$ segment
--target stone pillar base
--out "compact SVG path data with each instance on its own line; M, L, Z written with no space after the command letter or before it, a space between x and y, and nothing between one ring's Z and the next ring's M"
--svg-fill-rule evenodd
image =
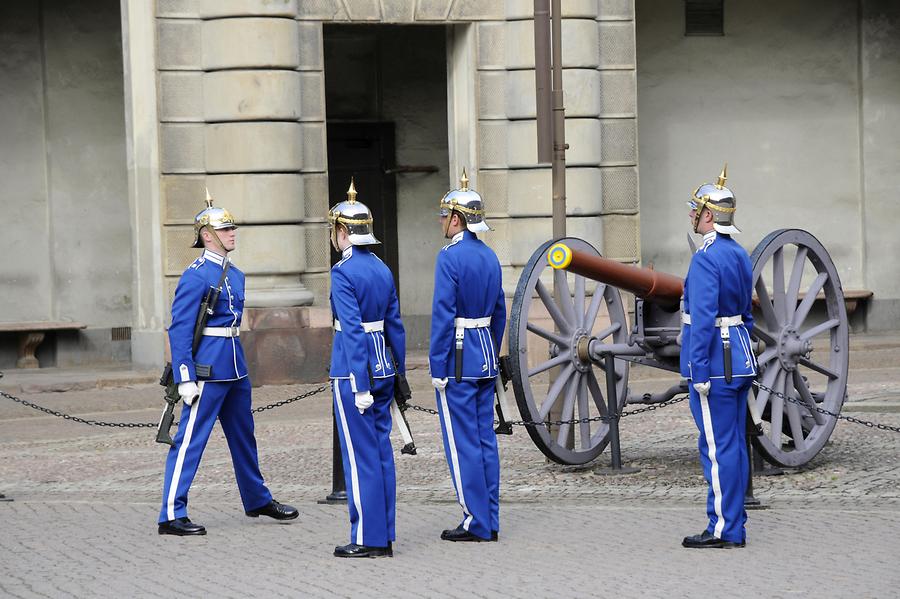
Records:
M273 384L313 383L325 383L328 379L332 339L332 325L330 309L302 306L296 307L246 308L242 320L241 341L247 360L249 373L253 386Z

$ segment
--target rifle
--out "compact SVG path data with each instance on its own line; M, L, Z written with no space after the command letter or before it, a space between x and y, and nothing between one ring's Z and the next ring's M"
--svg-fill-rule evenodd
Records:
M412 397L411 390L406 377L398 371L397 364L391 348L387 348L393 366L395 375L394 396L392 400L391 408L392 414L397 422L402 437L403 437L405 444L401 450L401 454L416 455L417 451L405 414L408 407L407 403Z
M505 392L507 383L511 379L509 364L509 356L501 356L499 362L499 373L495 380L495 393L497 400L495 408L498 418L498 425L495 429L495 434L513 435L512 425L506 420L506 415L510 414Z
M161 386L165 387L165 397L166 405L161 416L157 429L156 442L174 446L174 442L171 437L170 430L174 420L174 409L180 399L178 391L178 385L174 380L174 375L171 362L167 362L159 382ZM231 262L226 259L222 274L216 287L209 288L200 304L193 334L192 349L192 358L196 353L208 318L212 315L226 277ZM211 365L195 364L195 370L198 379L211 377Z

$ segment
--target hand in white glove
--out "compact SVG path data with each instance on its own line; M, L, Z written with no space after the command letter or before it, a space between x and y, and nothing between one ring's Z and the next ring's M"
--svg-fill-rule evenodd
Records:
M374 399L370 391L365 391L361 392L355 392L355 404L360 414L363 414L366 409L373 405Z
M434 376L431 380L433 385L437 390L441 390L445 389L448 383L448 378L434 378Z
M199 397L200 392L197 383L193 381L189 381L178 384L178 393L186 405L191 406L194 401Z
M694 383L693 386L696 391L700 395L705 397L709 395L711 385L712 384L708 381L701 383Z

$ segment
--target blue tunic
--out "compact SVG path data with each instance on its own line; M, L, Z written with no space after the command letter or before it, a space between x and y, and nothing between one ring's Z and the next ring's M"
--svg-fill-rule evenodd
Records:
M447 388L435 391L446 457L457 498L463 514L460 527L479 537L489 540L499 529L499 494L500 468L496 436L493 429L493 402L495 381L498 371L497 357L506 323L506 312L500 265L495 253L468 230L455 234L451 243L440 251L437 257L431 326L430 365L432 378L448 378ZM463 336L463 362L460 382L456 381L456 355L457 318L470 319L471 328L460 329Z
M172 321L168 331L175 382L198 381L194 364L211 365L211 375L207 381L223 381L240 379L247 376L247 369L244 353L238 338L202 336L195 356L192 351L193 334L200 303L208 290L218 285L222 272L224 260L222 256L206 250L185 270L176 288L172 309ZM207 327L240 327L244 303L244 274L232 264L229 269L217 302L206 324Z
M704 235L704 242L692 258L685 284L684 313L690 315L690 324L684 324L682 334L681 374L695 383L711 382L708 395L700 395L692 385L689 389L691 411L699 431L698 446L701 464L708 485L707 508L708 523L706 530L715 537L740 544L746 540L745 524L747 517L743 502L749 474L749 462L746 443L747 400L750 386L756 375L756 364L749 335L753 322L751 311L752 291L752 270L748 255L730 236L711 232ZM732 358L732 381L725 381L723 342L720 328L715 326L716 317L741 316L742 324L728 327Z
M333 342L330 376L347 493L350 522L350 543L383 548L396 539L395 526L396 482L390 434L392 427L391 404L394 394L394 366L391 353L396 361L396 373L405 374L405 332L400 317L399 304L392 274L387 266L364 246L352 246L344 250L342 258L331 270L331 306L335 319L336 329ZM371 391L373 404L360 415L355 403L355 392Z
M720 331L715 325L716 317L741 315L744 324L729 327L733 377L756 377L756 366L749 334L754 323L751 310L752 288L752 268L746 251L729 236L711 232L704 236L704 241L692 258L684 286L684 313L690 315L691 324L684 324L682 329L681 376L699 382L724 378L724 354Z

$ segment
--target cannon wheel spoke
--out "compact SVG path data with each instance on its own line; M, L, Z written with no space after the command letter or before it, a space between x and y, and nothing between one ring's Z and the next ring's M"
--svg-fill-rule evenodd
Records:
M623 302L617 289L564 271L553 271L554 289L540 280L551 280L546 250L557 241L563 241L575 250L600 255L594 247L579 238L547 241L534 253L520 276L510 312L509 343L513 388L522 420L539 421L586 419L606 415L607 407L603 391L605 384L598 381L600 366L591 362L582 362L579 356L576 331L581 330L612 343L627 343L628 323ZM538 448L549 458L562 464L584 464L597 457L608 443L608 427L605 422L580 422L558 426L530 426L525 428ZM619 409L624 405L627 390L628 362L616 362L616 380Z
M794 467L806 464L824 448L836 421L817 412L816 406L839 414L845 397L849 364L849 326L838 272L826 250L814 236L800 229L782 229L769 234L757 246L751 256L753 271L753 286L759 299L759 316L751 336L767 345L758 358L760 370L759 382L779 392L773 393L760 389L755 390L757 406L765 421L766 435L752 440L767 461L777 465ZM811 309L821 293L825 299L824 317ZM791 270L785 287L784 266L792 255ZM803 290L804 274L812 271L808 288ZM766 286L766 275L771 275L771 288ZM792 399L786 401L778 393ZM810 388L814 382L816 391Z

